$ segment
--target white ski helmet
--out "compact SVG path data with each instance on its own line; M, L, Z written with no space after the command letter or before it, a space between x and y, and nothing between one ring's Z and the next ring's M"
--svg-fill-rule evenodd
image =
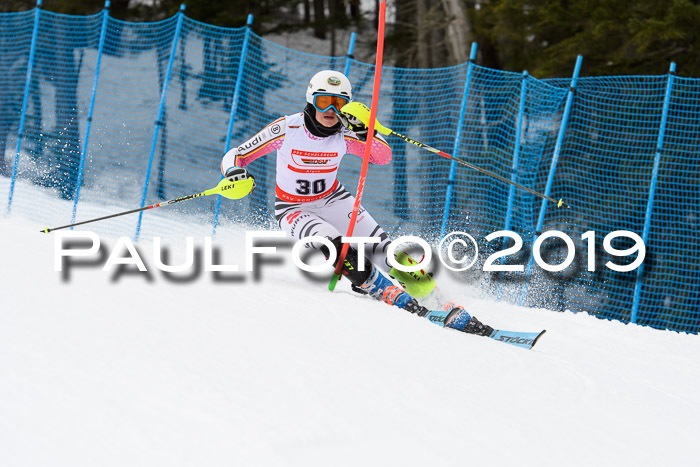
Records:
M317 93L324 93L342 96L347 98L348 100L352 100L352 87L349 79L341 72L330 70L324 70L315 74L310 80L306 93L306 97L307 103L312 104L314 99L313 95Z

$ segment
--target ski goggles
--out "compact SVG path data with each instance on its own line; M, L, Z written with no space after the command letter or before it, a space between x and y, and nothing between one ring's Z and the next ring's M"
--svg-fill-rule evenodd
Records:
M318 111L323 112L327 111L331 106L336 112L340 113L340 109L345 105L349 103L349 99L343 96L332 94L327 94L319 93L313 95L313 105Z

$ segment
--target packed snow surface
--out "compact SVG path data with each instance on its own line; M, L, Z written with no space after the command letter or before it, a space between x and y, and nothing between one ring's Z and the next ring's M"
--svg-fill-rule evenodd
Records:
M5 467L154 466L441 466L496 465L545 466L696 466L700 423L700 337L597 319L587 315L523 308L476 296L445 275L440 287L484 322L503 329L547 332L532 351L442 328L396 308L351 293L343 280L334 293L327 290L327 279L313 281L293 267L288 250L280 249L282 260L259 265L258 274L202 271L165 275L154 266L154 243L145 240L136 246L149 272L138 272L135 266L104 271L92 255L90 263L55 271L56 233L40 234L44 225L20 216L0 217L0 464ZM223 252L218 264L243 264L244 232L240 227L221 228L214 242ZM171 265L185 258L185 241L170 239ZM101 252L114 253L118 238L101 238Z

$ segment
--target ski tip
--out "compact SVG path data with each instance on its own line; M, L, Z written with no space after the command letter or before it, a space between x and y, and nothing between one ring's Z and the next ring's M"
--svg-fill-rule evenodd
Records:
M533 342L531 347L529 348L533 348L541 337L546 333L546 330L542 330L535 338Z

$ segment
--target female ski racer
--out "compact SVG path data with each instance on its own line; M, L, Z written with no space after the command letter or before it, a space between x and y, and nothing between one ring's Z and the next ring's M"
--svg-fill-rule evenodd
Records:
M241 145L230 150L222 157L221 173L232 182L253 177L246 167L260 157L277 150L275 216L280 228L294 241L311 236L325 237L331 241L339 255L341 248L341 237L347 231L355 199L336 178L340 162L345 154L364 155L368 129L358 116L352 113L352 105L342 110L352 99L352 88L349 79L342 73L331 70L323 70L312 76L306 91L307 105L302 112L278 118ZM429 312L400 287L383 275L391 269L386 252L391 239L367 211L360 207L353 236L378 237L379 243L365 245L365 264L363 272L358 269L358 253L353 247L349 247L342 271L352 284L353 289L422 316ZM475 334L490 335L493 329L482 324L459 306L445 321L444 325ZM370 163L385 165L391 161L391 149L383 137L376 133L371 139ZM324 244L306 243L312 248L321 250L328 259L330 255L329 248Z

